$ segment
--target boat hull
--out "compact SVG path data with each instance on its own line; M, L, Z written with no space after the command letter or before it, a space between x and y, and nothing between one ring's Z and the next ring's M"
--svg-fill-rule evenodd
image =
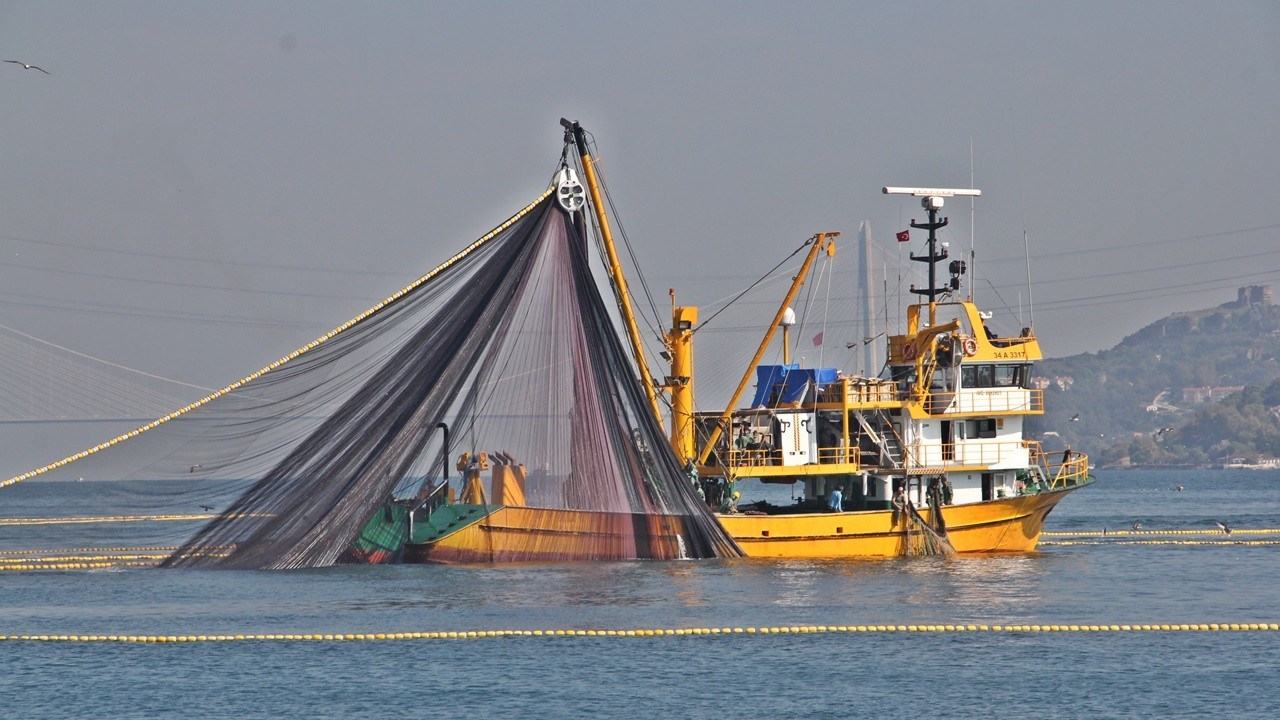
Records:
M454 564L487 563L591 561L641 559L677 559L682 557L683 521L675 516L597 512L514 506L487 506L486 511L443 531L428 530L424 537L415 532L415 541L405 545L404 562Z
M408 532L410 503L403 501L395 501L385 505L364 527L361 533L338 560L342 564L385 564L400 561L405 539Z
M449 564L682 558L682 523L678 517L580 511L508 506L488 506L485 511L405 547L404 562ZM749 558L803 558L888 557L908 555L911 537L906 518L891 509L834 513L716 515L719 520ZM1077 487L945 508L942 513L948 529L947 536L957 553L1017 553L1035 551L1046 517L1058 502ZM928 509L920 511L925 521L931 521Z
M911 538L906 517L892 510L766 515L750 514L719 515L718 519L748 557L781 558L889 557L908 555ZM970 504L946 506L942 512L947 529L947 538L957 553L1017 553L1035 551L1046 517L1060 500L1076 488ZM928 522L933 522L928 509L922 509L919 514Z

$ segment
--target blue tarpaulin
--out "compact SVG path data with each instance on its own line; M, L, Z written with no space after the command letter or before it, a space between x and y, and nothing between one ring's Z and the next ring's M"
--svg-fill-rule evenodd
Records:
M818 389L837 380L838 372L836 368L800 368L798 364L757 366L757 385L752 407L769 407L798 402L804 398L806 389L811 385Z

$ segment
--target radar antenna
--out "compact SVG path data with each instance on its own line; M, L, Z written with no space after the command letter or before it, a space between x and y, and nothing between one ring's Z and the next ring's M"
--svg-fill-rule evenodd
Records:
M938 287L936 283L936 264L950 257L945 243L939 253L938 247L937 230L948 225L949 217L937 218L946 198L958 196L981 196L981 191L976 189L915 188L887 186L882 188L883 194L904 194L921 198L922 207L927 211L929 220L921 224L911 220L910 227L928 230L928 253L924 256L917 256L913 253L909 256L911 260L928 263L928 286L922 289L911 286L910 292L929 298L929 324L935 323L935 304L939 296L959 289L961 276L966 272L966 265L964 260L951 261L949 268L951 279L945 287Z

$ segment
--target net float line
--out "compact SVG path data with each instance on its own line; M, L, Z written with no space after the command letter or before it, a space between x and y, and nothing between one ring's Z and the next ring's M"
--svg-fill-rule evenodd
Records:
M817 625L758 627L701 627L695 628L485 630L372 633L350 633L179 635L0 635L0 642L97 642L158 644L251 641L256 642L277 641L336 642L402 640L463 639L525 637L663 637L686 636L744 636L777 634L906 633L1089 633L1160 632L1280 632L1280 623L1193 623L1181 624L1068 625L1064 624L995 625Z

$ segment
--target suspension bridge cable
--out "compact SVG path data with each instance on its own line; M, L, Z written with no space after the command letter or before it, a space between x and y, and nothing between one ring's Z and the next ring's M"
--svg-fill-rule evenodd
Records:
M75 356L117 369L149 378L209 392L215 389L189 383L144 371L124 365L116 363L63 346L21 331L0 323L0 330L4 330L37 343L48 346Z

